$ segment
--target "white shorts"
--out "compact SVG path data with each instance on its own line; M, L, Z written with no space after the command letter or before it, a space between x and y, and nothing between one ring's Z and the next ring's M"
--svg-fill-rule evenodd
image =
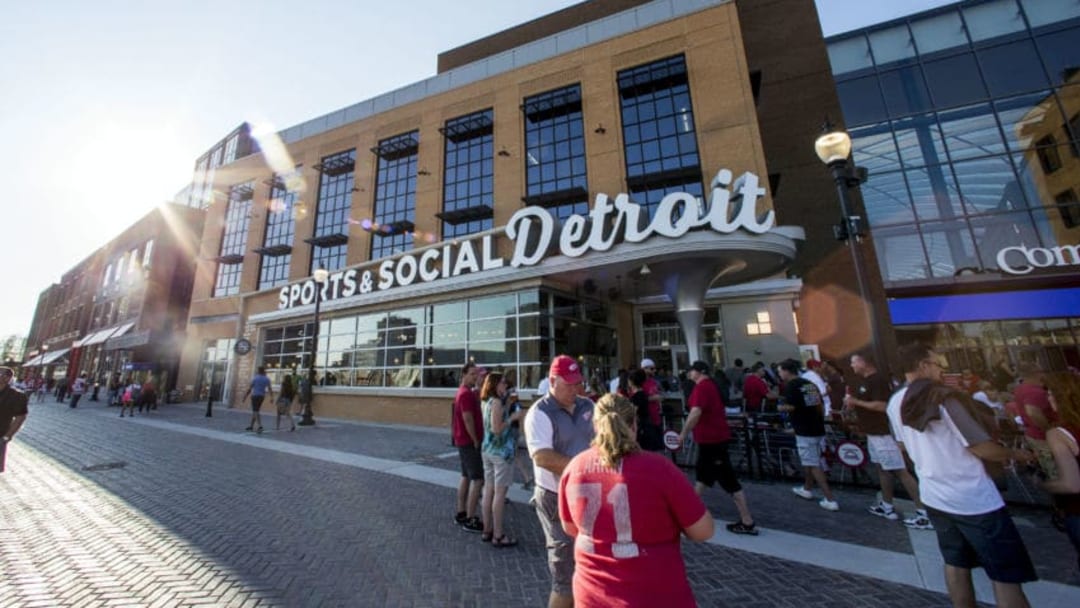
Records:
M805 467L812 467L821 468L821 456L825 439L823 436L817 437L797 436L796 441L797 450L801 465Z
M485 484L491 484L491 487L509 487L513 481L513 459L507 460L499 456L491 455L483 452L482 457Z
M905 469L906 465L901 451L897 443L893 437L889 435L867 435L870 462L879 464L884 471L892 471Z

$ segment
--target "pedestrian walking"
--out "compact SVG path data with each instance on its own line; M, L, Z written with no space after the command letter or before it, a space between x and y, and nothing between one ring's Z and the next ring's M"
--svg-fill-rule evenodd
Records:
M731 434L726 415L726 410L718 387L709 375L709 365L703 361L695 361L689 371L689 379L695 383L688 401L690 412L679 437L680 444L684 443L688 434L693 433L694 442L698 445L698 454L695 469L696 482L694 488L698 496L718 482L723 490L731 495L739 514L739 521L726 525L729 531L736 534L757 535L758 531L750 511L745 494L732 466L729 453Z
M245 394L242 401L250 397L252 413L250 424L245 430L250 431L254 430L257 433L263 433L263 428L260 411L262 404L267 397L273 397L273 392L270 379L266 375L264 366L259 366L256 373L253 377Z
M795 433L797 450L804 473L804 485L793 487L793 492L800 497L809 500L816 499L812 489L815 482L819 486L824 496L818 503L821 508L830 511L838 511L840 507L831 490L825 473L821 467L821 455L825 432L824 425L823 397L813 382L800 377L800 363L792 358L779 363L779 375L784 384L782 396L784 403L777 408L790 413L790 419Z
M76 408L80 399L85 392L87 387L87 376L86 372L82 372L74 381L71 388L71 399L69 404L69 408Z
M7 447L22 426L28 414L28 396L11 385L14 378L14 370L9 367L0 367L0 474L5 470L6 456Z
M285 375L283 379L278 398L276 402L276 409L275 430L280 430L280 426L282 417L286 417L289 421L290 425L290 431L295 431L296 427L295 421L291 413L291 406L296 397L296 394L291 375Z
M976 602L971 573L971 568L982 567L991 581L997 606L1024 607L1030 605L1022 589L1023 583L1037 580L1035 570L1023 541L984 463L1031 462L1036 458L1031 451L1005 448L992 438L997 425L990 409L974 402L966 392L949 388L941 382L942 363L937 353L925 345L914 344L900 348L899 356L908 384L890 397L887 413L894 433L915 464L922 498L934 527L943 561L946 586L954 606L975 606Z
M713 518L682 472L667 458L641 449L636 440L638 416L637 408L625 398L607 393L595 405L595 436L590 447L569 461L561 478L558 499L561 528L570 537L576 537L573 554L575 563L572 582L574 605L580 607L691 607L696 605L687 577L680 545L681 534L698 543L711 538L714 532Z

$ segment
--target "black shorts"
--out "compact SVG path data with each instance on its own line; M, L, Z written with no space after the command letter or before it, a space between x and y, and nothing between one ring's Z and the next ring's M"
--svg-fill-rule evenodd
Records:
M471 481L483 481L484 477L483 465L480 450L471 444L466 446L458 446L459 455L461 463L461 473L463 477Z
M265 398L265 395L251 395L251 406L253 412L259 412Z
M985 514L967 516L946 513L927 507L928 511L936 532L941 553L946 564L959 568L970 569L981 566L992 581L1014 584L1019 584L1034 581L1038 578L1023 541L1005 507Z
M708 487L712 487L717 481L728 494L734 494L742 489L730 461L729 452L730 441L712 444L698 444L698 453L696 465L696 481Z

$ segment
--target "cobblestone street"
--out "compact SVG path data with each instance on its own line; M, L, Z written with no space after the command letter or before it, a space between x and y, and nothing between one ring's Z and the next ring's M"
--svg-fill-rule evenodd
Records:
M8 452L8 471L0 476L0 555L5 577L0 582L0 606L540 606L545 602L548 578L540 529L520 490L514 490L508 527L523 542L516 549L496 550L449 523L454 493L445 482L449 449L445 432L320 420L316 427L256 436L240 431L247 421L241 412L219 409L213 418L204 418L200 406L165 406L147 416L120 420L116 410L89 403L75 410L54 402L32 405L29 421ZM946 606L946 596L932 591L713 543L684 546L692 586L701 606ZM767 529L754 543L773 543L789 533ZM822 540L822 564L841 558ZM762 504L767 491L751 488ZM273 417L263 417L270 430Z

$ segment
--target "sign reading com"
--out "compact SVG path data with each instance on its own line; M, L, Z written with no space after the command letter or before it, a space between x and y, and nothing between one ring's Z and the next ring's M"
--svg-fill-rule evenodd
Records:
M656 235L677 239L693 229L706 227L718 233L729 234L741 229L756 234L766 233L774 226L775 216L771 210L758 217L756 210L757 200L766 194L755 174L747 172L732 183L732 171L723 168L712 180L710 204L687 192L670 193L661 200L650 223L643 229L639 229L639 220L646 211L639 205L630 201L628 194L619 194L612 200L605 194L598 194L589 215L573 215L564 220L558 239L558 253L570 257L579 257L591 251L606 251L620 241L638 243ZM421 283L500 268L508 263L512 267L531 266L541 262L553 245L556 223L551 214L543 207L531 206L519 210L510 219L504 230L507 237L515 243L510 261L497 257L493 233L477 239L451 243L382 261L373 269L352 268L331 274L321 290L321 302ZM312 278L302 282L283 287L279 294L279 310L314 304L318 286ZM610 219L612 228L604 237Z
M1080 245L1069 245L1046 248L1034 247L1030 248L1023 245L1006 247L998 251L996 258L997 265L1003 271L1010 274L1021 275L1030 273L1037 268L1059 267L1080 265Z

